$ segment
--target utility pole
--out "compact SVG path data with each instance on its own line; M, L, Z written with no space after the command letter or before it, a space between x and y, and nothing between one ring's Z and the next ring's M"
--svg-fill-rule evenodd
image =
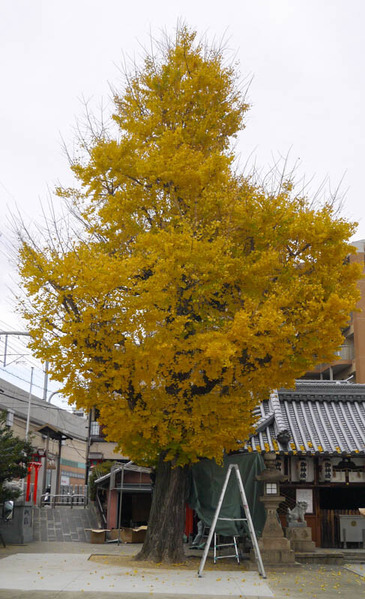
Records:
M3 363L4 369L6 366L7 350L8 340L8 336L14 335L19 336L30 336L30 334L26 332L22 331L0 331L0 336L5 336L4 356Z

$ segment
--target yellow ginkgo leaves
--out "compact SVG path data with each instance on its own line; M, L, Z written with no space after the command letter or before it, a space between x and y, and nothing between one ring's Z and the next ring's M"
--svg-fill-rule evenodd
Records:
M275 194L232 170L232 139L242 128L247 107L236 84L236 72L227 65L220 49L207 51L187 28L181 28L175 39L128 78L125 89L114 97L116 135L93 136L84 159L72 165L80 189L58 189L57 194L72 202L78 217L73 240L51 237L42 244L24 237L19 256L21 278L30 300L21 307L31 332L33 348L39 357L50 361L52 376L64 383L64 393L85 409L97 405L108 439L118 442L123 453L139 463L155 464L161 454L178 465L190 464L202 457L221 459L224 452L242 448L253 427L252 409L271 389L287 386L316 363L331 360L342 339L341 332L356 301L359 267L347 260L353 226L339 217L330 205L315 209L307 199L295 196L290 182L284 182Z

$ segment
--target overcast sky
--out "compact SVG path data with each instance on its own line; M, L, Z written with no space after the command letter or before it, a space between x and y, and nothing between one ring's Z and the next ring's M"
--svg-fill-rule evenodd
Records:
M365 130L364 47L365 5L364 0L183 0L140 0L136 2L117 0L0 0L0 63L1 83L0 106L0 251L0 321L12 327L19 325L11 307L12 268L5 253L10 234L6 226L7 214L17 206L26 219L38 219L41 213L39 202L47 200L47 192L59 181L67 184L70 180L67 162L62 150L61 137L72 146L74 121L83 115L81 98L110 107L110 84L117 85L120 78L119 68L125 57L140 58L142 46L149 46L150 31L157 38L163 28L173 34L178 20L183 21L211 40L225 39L228 50L239 61L242 78L252 78L248 99L252 106L238 147L243 165L249 156L265 170L280 156L289 155L290 162L299 164L298 177L305 177L314 193L323 180L328 179L327 191L335 189L343 178L342 191L347 190L344 215L360 223L355 239L365 238L363 185Z

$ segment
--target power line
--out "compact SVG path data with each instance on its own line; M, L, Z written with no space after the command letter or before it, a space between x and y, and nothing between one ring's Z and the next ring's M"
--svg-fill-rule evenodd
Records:
M37 368L41 368L42 362L33 356L30 349L28 340L25 341L23 338L25 336L29 337L27 332L19 331L5 330L0 332L0 347L4 342L4 362L5 360L5 354L8 355L7 349L9 348L14 355L18 354L20 358L21 357L32 366L34 366Z
M30 365L32 369L32 385L37 391L40 396L42 396L41 391L43 392L43 400L46 401L49 394L57 392L62 392L54 381L49 385L48 380L49 371L47 362L43 365L41 361L33 357L29 344L29 333L22 330L13 330L0 320L0 349L1 343L4 337L4 363L5 361L5 355L9 356L8 349L10 350L10 354L14 359L5 367L0 365L0 374L8 381L10 376L22 382L22 385L18 384L24 390L25 385L29 387L29 379L26 373L26 365ZM59 404L63 403L67 399L60 399Z
M2 367L0 367L0 371L10 376L12 376L28 384L29 384L29 380L26 379L7 370ZM42 390L43 390L43 388L42 386L35 383L33 383L33 387L36 387Z
M7 398L15 400L21 403L24 403L28 405L29 401L29 400L14 396L9 394L4 391L0 391L0 402L2 397L7 397ZM35 407L42 409L54 409L63 411L67 412L67 410L46 402L44 402L44 405L37 404L33 404L33 407L37 406ZM63 417L63 414L60 415Z

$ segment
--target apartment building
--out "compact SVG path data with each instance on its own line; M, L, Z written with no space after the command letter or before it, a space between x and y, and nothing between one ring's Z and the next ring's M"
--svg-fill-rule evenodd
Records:
M361 295L355 311L351 313L348 326L344 331L344 340L342 345L338 352L338 359L334 362L330 364L319 364L312 370L306 373L303 379L320 380L349 380L353 383L365 383L365 277L358 282ZM365 273L365 240L360 240L352 243L357 249L356 254L352 255L350 259L363 265Z

